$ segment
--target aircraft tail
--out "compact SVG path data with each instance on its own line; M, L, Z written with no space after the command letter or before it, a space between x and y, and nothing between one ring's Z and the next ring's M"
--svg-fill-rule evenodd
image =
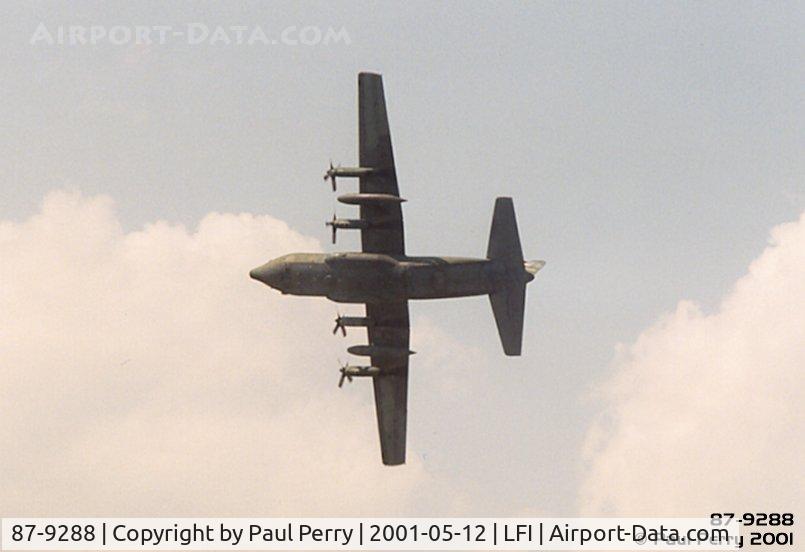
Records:
M545 265L544 261L534 261L524 262L512 199L507 197L500 197L496 199L487 253L487 259L501 261L507 272L508 281L506 286L490 295L490 301L503 348L507 356L519 356L521 352L525 302L525 286L534 278L534 274Z

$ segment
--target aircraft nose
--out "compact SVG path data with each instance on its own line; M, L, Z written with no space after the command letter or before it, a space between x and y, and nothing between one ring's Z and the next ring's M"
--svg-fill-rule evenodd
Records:
M282 265L275 260L273 260L253 269L249 273L250 277L263 283L271 287L279 289L279 286L282 274Z

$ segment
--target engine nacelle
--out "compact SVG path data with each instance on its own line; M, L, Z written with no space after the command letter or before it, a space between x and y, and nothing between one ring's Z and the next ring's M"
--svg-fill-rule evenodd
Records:
M343 336L346 336L346 327L367 327L373 326L373 322L371 318L367 317L358 317L342 316L339 314L335 320L335 326L333 330L333 335L340 329L342 332Z
M375 171L373 168L365 167L344 167L338 166L330 168L327 172L328 176L339 177L358 177L367 176Z
M343 373L347 378L356 377L375 377L381 374L381 370L379 367L371 366L347 366L343 368Z
M333 191L336 191L336 177L362 177L367 176L373 173L375 169L367 167L334 167L331 161L329 168L324 175L324 180L331 180Z
M370 225L367 221L360 219L339 219L334 215L332 221L326 221L324 225L332 227L332 243L335 244L336 240L337 230L342 229L364 229L369 227Z
M361 219L339 219L337 218L326 222L325 224L334 228L335 229L364 229L370 226L369 222Z
M368 327L373 326L373 322L371 318L367 317L358 317L342 316L338 316L337 321L340 326L351 327Z

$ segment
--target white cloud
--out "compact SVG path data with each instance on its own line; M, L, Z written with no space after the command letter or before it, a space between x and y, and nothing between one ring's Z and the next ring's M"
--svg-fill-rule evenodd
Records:
M691 301L680 302L676 310L642 333L633 345L621 348L611 376L599 389L606 408L587 435L587 473L580 495L580 509L585 512L624 515L695 515L718 511L795 511L805 506L805 485L802 468L805 449L805 213L798 221L774 227L769 247L755 260L713 314L705 314Z
M21 223L0 222L0 444L0 515L155 515L394 514L415 511L418 493L430 483L415 453L405 467L385 468L380 463L371 393L337 391L337 359L344 343L328 337L334 308L321 300L284 297L248 278L248 269L290 250L317 251L320 245L271 217L211 213L193 230L160 221L128 234L120 228L110 199L56 191L47 196L40 213Z
M248 270L270 258L292 251L320 251L320 244L270 217L211 213L193 230L159 221L133 233L122 230L110 199L57 191L48 195L39 213L24 222L0 222L0 444L0 515L360 515L502 513L483 509L490 501L502 510L521 481L499 475L488 485L474 490L466 481L496 460L533 445L522 426L508 423L531 412L506 407L511 388L501 385L493 356L451 338L423 316L412 328L417 367L411 393L420 403L410 416L409 465L390 469L380 465L372 397L367 388L337 390L337 357L345 358L343 340L329 337L335 307L324 300L282 296L247 278ZM805 354L805 219L774 229L773 242L711 316L686 301L622 351L612 376L600 389L607 408L588 434L586 455L589 467L580 493L581 511L625 514L693 514L722 509L792 509L802 498L803 377ZM480 441L501 449L474 464L470 453ZM475 414L478 405L500 404L499 413ZM541 502L517 511L545 511Z

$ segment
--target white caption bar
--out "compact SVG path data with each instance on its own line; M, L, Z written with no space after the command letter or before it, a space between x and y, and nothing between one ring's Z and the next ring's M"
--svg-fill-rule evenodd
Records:
M737 548L739 537L738 523L713 526L710 519L690 518L259 518L4 518L2 522L2 550L33 550L50 551L73 550L293 550L555 550L726 550Z

